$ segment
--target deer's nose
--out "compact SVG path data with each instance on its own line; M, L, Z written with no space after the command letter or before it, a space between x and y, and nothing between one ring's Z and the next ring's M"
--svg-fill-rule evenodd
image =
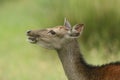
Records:
M31 30L29 30L28 29L27 34L31 33Z

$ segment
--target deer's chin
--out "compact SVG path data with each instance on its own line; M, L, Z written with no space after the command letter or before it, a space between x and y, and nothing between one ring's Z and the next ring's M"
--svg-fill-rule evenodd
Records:
M29 40L28 38L28 42L33 43L31 44L36 44L37 42L38 41Z
M43 41L37 41L39 42L35 43L41 47L48 49L54 49L50 44L42 42Z

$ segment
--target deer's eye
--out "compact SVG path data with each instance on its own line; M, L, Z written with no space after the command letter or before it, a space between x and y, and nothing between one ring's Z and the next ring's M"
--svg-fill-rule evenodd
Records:
M51 33L53 35L57 34L56 33L55 31L51 30L48 32Z

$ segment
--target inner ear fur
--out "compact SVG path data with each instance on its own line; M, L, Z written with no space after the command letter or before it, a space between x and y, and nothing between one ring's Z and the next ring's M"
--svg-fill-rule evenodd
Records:
M81 33L83 31L84 25L85 24L75 24L77 25L73 26L72 32L76 32Z
M84 24L75 24L77 25L73 26L72 31L70 35L72 37L79 37L83 30L84 26Z

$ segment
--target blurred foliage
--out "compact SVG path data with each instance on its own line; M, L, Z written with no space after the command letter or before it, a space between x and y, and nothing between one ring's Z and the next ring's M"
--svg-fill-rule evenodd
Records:
M51 27L59 24L63 24L63 21L64 17L67 17L73 25L77 23L84 23L86 28L85 27L84 33L82 39L83 42L86 43L86 46L90 46L91 47L96 46L100 46L101 43L104 43L106 47L112 47L118 45L119 45L119 41L120 39L119 35L120 33L119 29L120 21L120 12L119 7L120 1L118 0L112 1L104 0L98 1L100 0L95 0L91 1L87 0L83 1L85 0L65 0L67 1L61 0L51 0L53 1L45 0L23 0L19 1L19 3L18 3L13 3L18 7L11 9L16 11L15 14L17 13L19 15L17 15L18 17L21 12L22 14L28 17L32 17L38 26L51 26ZM11 13L10 15L15 12L10 11ZM6 0L5 0L6 2L8 1ZM10 0L13 1L15 0ZM14 18L14 15L13 16ZM21 22L22 24L22 21Z
M82 35L80 39L81 47L81 49L85 56L85 58L89 63L96 64L100 64L112 61L120 60L119 56L120 39L119 35L120 33L120 26L119 28L120 22L120 0L66 0L0 0L0 42L1 46L0 51L0 80L65 80L66 78L63 73L62 67L59 65L61 65L56 56L56 54L47 54L48 53L55 53L54 51L44 50L43 48L31 45L25 41L26 37L25 32L30 29L53 27L59 25L63 25L63 23L64 17L68 18L72 25L74 25L78 23L83 23L85 24L85 28ZM111 53L116 53L114 54L109 54ZM53 64L57 64L55 65L53 67Z
M6 4L4 3L15 2L19 0L17 0L0 0L0 4Z

